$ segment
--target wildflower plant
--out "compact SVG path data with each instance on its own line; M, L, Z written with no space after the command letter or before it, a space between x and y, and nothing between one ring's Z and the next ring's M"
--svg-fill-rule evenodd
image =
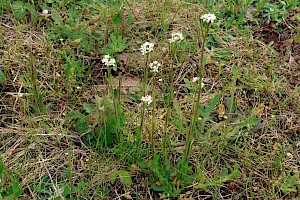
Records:
M112 89L114 88L111 88L113 83L113 78L111 74L111 68L113 68L113 70L116 70L117 68L116 62L114 58L113 58L109 55L105 55L102 60L101 60L103 64L107 67L108 78L109 88ZM109 91L112 92L114 91Z
M121 106L121 96L120 98L121 92L121 87L122 83L121 82L122 78L120 73L119 76L119 88L117 93L117 97L116 97L113 85L113 77L111 73L111 68L115 71L117 70L117 66L116 61L114 58L109 55L104 55L103 59L101 60L103 64L107 67L107 72L108 84L109 94L110 96L113 100L114 113L117 126L116 125L117 131L117 138L120 139L118 135L120 132L120 126Z
M164 164L167 160L167 137L168 139L167 130L167 126L168 128L171 112L171 103L173 99L174 93L174 59L176 58L177 48L177 43L178 43L184 39L183 34L179 32L175 33L173 33L172 32L171 37L169 40L169 44L170 64L170 74L169 85L170 85L169 89L167 107L167 111L166 115L165 120L163 131L164 135L162 147L163 158Z
M204 49L207 37L212 23L216 20L216 16L213 14L207 13L209 14L203 14L200 18L200 25L197 19L198 23L196 27L198 27L197 30L197 35L199 47L198 60L199 61L198 68L198 77L194 77L192 80L193 83L197 83L197 85L194 97L194 102L196 102L192 107L192 111L193 115L191 117L189 125L186 134L186 138L185 151L183 155L182 167L187 169L188 162L190 158L190 155L192 147L192 142L196 131L195 130L196 123L199 116L200 99L202 92L202 82L204 75L204 60L203 62L204 56ZM214 99L213 103L211 107L215 106L215 105L218 100L219 95L216 95ZM177 177L177 178L181 179L182 175L184 172ZM203 131L203 128L200 128L200 131Z
M154 48L154 44L150 42L145 42L145 43L141 45L140 50L142 54L144 57L145 61L144 74L142 82L142 96L143 94L142 101L144 102L141 114L141 119L137 137L138 137L137 141L138 147L139 149L141 147L142 141L142 132L144 124L144 118L146 107L149 101L143 101L146 100L150 100L150 98L146 96L147 89L148 75L148 66L149 54ZM152 103L152 100L151 101Z
M152 83L151 87L153 100L152 107L152 115L150 131L150 135L151 151L152 155L156 154L155 153L154 129L155 129L155 115L154 113L156 109L156 96L155 87L154 87L156 79L156 75L159 71L160 66L161 68L161 63L157 62L159 61L155 61L149 64L150 69L152 69L153 76L152 79Z

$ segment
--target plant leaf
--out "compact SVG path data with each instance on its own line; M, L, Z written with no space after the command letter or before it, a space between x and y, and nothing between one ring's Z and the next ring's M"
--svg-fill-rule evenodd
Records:
M296 34L295 34L293 38L295 42L296 43L300 43L300 33Z
M76 119L81 119L85 117L82 113L77 110L76 110L72 112L71 112L66 115L66 118L71 120Z
M120 10L117 14L117 16L116 14L112 20L113 23L116 24L120 24L122 21L122 15Z
M34 20L36 17L36 11L34 5L32 5L29 3L25 3L24 5L26 9L30 12L31 16L31 20Z
M117 173L113 172L114 173L109 174L109 178L111 183L114 184L117 177Z
M24 19L26 11L26 7L24 3L19 1L17 1L13 3L11 7L12 7L13 12L16 18L20 20Z
M83 107L86 112L90 114L93 110L93 106L92 108L91 104L85 103L83 103Z
M54 23L58 25L62 23L62 19L60 15L57 13L53 13L52 12L51 17L54 21Z
M211 102L210 101L210 105L206 108L204 116L204 118L208 118L210 114L213 110L219 101L220 95L218 92L213 98Z
M125 185L126 186L130 186L132 185L132 181L131 176L129 172L124 170L120 170L119 172L118 170L118 173L121 183Z
M5 84L6 80L4 73L0 70L0 85L4 85Z

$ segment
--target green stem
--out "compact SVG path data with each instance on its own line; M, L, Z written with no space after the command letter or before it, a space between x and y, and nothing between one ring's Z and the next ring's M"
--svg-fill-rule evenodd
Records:
M164 163L166 162L167 158L167 147L166 149L167 141L167 126L169 122L169 118L171 113L171 101L173 97L174 85L174 72L173 74L174 69L174 65L173 60L172 58L175 57L175 53L172 48L172 44L171 42L169 47L170 49L171 66L170 75L170 84L169 95L168 99L167 110L164 127L163 131L164 135L162 151L163 153L163 159Z
M122 115L121 112L121 96L122 80L122 75L120 71L119 74L119 89L118 93L117 106L117 114L116 118L117 124L117 132L119 136L119 138L120 138L121 130L120 132L121 127L120 116Z
M201 89L202 81L202 80L204 76L204 65L203 61L204 49L205 43L209 28L209 25L207 25L205 31L203 35L202 33L203 38L201 46L201 49L199 61L198 75L199 73L198 88L197 92L198 91L197 95L196 104L193 105L192 113L193 113L188 129L186 136L185 152L183 156L183 167L184 167L188 164L188 160L190 157L191 148L192 144L192 141L194 137L195 131L195 123L197 119L199 114L198 111L199 111L200 99L202 92L202 87Z
M111 74L111 69L108 65L107 71L108 69L108 81L109 93L109 97L110 95L113 101L114 114L115 116L117 127L117 133L116 135L119 142L119 137L118 133L119 135L118 124L119 119L118 112L118 106L115 98L113 84L113 78Z
M154 87L155 83L155 75L152 80L152 97L153 101L152 104L152 113L151 126L150 130L151 144L151 150L152 156L154 156L155 146L154 135L153 131L154 133L155 125L155 113L154 113L156 108L156 104L155 91Z
M146 96L147 87L148 75L148 71L147 67L148 68L147 64L148 64L149 55L147 54L146 56L144 70L144 79L142 83L142 95L145 96ZM140 148L142 143L142 133L144 122L144 117L146 106L146 105L144 102L143 105L141 116L142 114L141 119L140 126L138 132L139 130L138 135L138 148Z

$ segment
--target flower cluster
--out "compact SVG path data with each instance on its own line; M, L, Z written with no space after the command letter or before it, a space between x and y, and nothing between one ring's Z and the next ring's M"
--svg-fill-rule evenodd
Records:
M142 55L144 55L152 51L153 51L154 44L149 42L145 42L142 46L141 44L140 50L142 53Z
M192 81L190 82L194 83L198 82L200 78L198 77L193 77ZM204 83L202 81L201 83L201 88L205 87L204 86ZM203 80L203 79L202 78L202 80Z
M171 35L171 39L169 39L169 42L172 43L183 40L184 39L183 34L178 32L179 33L172 33Z
M201 16L201 19L205 22L209 23L213 23L214 21L215 19L216 21L216 16L214 14L208 13L209 14L205 14Z
M115 59L110 57L109 55L105 55L103 59L102 60L102 64L103 62L105 66L109 67L110 66L114 67L116 64L116 63Z
M143 100L143 102L148 104L149 106L152 102L152 97L149 95L145 95L147 96L143 96L141 99L142 102Z
M153 61L155 62L150 63L149 67L150 67L151 70L152 68L152 72L158 72L159 67L161 67L161 64L157 61Z

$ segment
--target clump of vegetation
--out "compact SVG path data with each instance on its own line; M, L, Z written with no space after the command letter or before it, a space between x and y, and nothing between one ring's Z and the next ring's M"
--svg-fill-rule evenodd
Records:
M300 189L299 154L300 139L299 75L299 3L295 0L272 2L248 0L212 1L94 1L81 0L75 1L50 0L44 1L9 0L0 2L1 19L0 36L0 102L0 149L2 162L0 162L0 199L168 199L172 198L185 199L210 198L214 199L257 198L267 199L298 198Z

